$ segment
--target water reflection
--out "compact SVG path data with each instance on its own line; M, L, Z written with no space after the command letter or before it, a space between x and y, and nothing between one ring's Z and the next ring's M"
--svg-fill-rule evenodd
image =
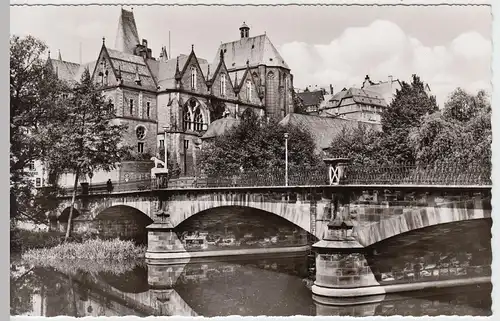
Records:
M491 284L449 289L445 291L423 291L401 295L386 295L382 302L352 306L333 306L314 302L307 279L308 263L305 256L292 258L257 258L233 261L194 261L173 265L146 265L142 262L112 266L108 265L77 263L51 267L29 267L18 261L11 264L11 315L57 316L64 315L81 317L88 316L117 316L134 315L139 316L162 315L207 316L242 315L253 316L260 315L279 316L302 315L344 315L361 316L384 315L491 315Z

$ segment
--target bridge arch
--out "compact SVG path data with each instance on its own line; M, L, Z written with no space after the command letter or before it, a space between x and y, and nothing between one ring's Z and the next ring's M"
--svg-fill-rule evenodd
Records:
M235 248L272 247L288 247L307 246L309 238L308 230L288 219L267 211L256 208L240 206L217 206L195 213L175 227L175 232L187 251L203 249L214 250L221 250Z
M116 205L107 208L98 213L94 219L98 233L105 238L111 238L118 237L124 239L130 239L142 243L147 242L147 233L146 226L150 225L153 221L148 215L134 207L126 205Z
M447 203L443 205L429 206L415 209L381 220L377 223L366 225L359 225L354 228L355 236L359 243L365 247L370 246L398 235L433 226L462 221L485 219L491 218L491 199L487 197L479 199Z

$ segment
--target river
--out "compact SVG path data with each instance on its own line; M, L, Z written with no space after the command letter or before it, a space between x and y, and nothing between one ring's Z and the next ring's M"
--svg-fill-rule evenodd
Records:
M79 262L53 267L39 267L27 266L17 259L11 259L11 315L54 316L63 315L83 317L88 316L124 316L128 315L145 316L153 315L218 316L236 315L249 316L336 315L369 316L411 315L415 316L432 315L462 315L491 316L491 284L487 284L450 288L446 290L428 290L387 296L379 302L352 306L332 306L315 303L310 289L311 281L308 277L310 270L307 259L304 255L293 258L251 258L234 261L210 261L171 265L148 265L143 262L130 262L126 264L102 265L91 262Z

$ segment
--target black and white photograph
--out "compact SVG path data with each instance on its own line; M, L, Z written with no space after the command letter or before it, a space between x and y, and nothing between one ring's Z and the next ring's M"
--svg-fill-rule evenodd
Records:
M10 4L10 315L42 317L197 316L208 317L237 316L492 316L492 186L492 99L493 17L491 4L375 5L353 3L349 4L227 5L124 4L50 5Z

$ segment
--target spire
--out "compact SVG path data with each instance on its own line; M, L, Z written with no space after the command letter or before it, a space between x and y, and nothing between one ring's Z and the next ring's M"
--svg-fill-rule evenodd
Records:
M238 74L239 73L235 72L235 76L234 91L237 95L238 94L240 90L238 82Z
M179 56L177 56L176 66L175 79L176 81L180 81L181 79L181 74L179 68Z
M223 49L221 49L220 54L220 60L223 61L224 59L224 53Z
M168 56L166 48L166 46L162 46L162 48L160 54L160 61L166 62L168 60Z
M211 78L209 77L210 75L210 64L208 64L207 79L207 81Z
M134 54L135 47L140 44L139 37L133 13L133 11L129 11L122 9L120 14L117 32L115 40L115 49L127 53Z
M62 58L60 48L58 51L58 60L61 61L62 61Z
M48 58L51 59L51 52L52 51L48 50Z
M192 44L192 52L194 52L194 44Z
M118 64L117 78L120 79L122 79L121 68L121 64Z

